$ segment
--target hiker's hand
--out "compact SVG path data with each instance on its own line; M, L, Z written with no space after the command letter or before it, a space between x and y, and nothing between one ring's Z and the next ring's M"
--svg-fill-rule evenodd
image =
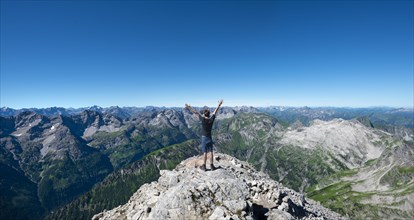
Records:
M186 104L185 105L185 106L188 110L190 107L190 105Z
M219 99L219 105L221 106L223 102L222 98L220 101Z

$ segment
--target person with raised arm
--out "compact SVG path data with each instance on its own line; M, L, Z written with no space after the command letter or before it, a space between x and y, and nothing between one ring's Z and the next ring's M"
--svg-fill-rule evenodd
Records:
M215 109L210 118L210 111L208 108L203 110L203 114L202 115L197 111L187 104L185 105L187 109L196 115L197 115L202 124L202 125L201 148L203 153L203 164L200 168L204 171L206 171L207 153L210 152L210 168L211 170L215 170L216 168L213 163L213 149L212 132L211 132L214 121L217 113L223 102L223 100L220 100L216 109Z

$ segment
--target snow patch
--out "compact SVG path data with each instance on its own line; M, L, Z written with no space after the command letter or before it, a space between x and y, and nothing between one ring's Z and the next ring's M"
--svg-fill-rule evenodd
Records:
M50 129L50 131L56 130L60 124L61 123L55 123L55 125L54 123Z

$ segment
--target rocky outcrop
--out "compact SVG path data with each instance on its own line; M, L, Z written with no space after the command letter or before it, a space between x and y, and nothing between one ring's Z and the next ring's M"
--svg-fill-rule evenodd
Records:
M161 170L161 176L158 181L143 185L130 199L125 205L98 214L93 217L94 220L103 219L209 219L337 219L345 219L344 217L323 207L318 203L296 192L269 178L267 174L256 171L251 165L224 154L217 154L215 162L216 170L203 171L197 167L202 157L193 157L183 161L173 171Z
M279 143L283 145L290 145L297 146L308 149L315 149L322 148L324 151L329 152L338 160L344 164L350 169L358 167L364 164L367 160L378 158L386 147L381 144L379 144L383 136L390 136L387 133L367 127L356 120L351 120L335 119L330 121L314 120L310 126L299 129L286 131Z

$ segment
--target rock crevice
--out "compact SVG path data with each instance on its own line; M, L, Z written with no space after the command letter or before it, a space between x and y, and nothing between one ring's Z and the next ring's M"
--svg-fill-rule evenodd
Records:
M163 170L159 171L161 175L158 181L143 185L130 199L126 204L93 216L93 220L102 219L207 219L211 220L216 219L290 219L346 219L340 215L325 208L315 201L306 198L301 194L294 191L273 180L266 174L256 171L251 165L224 154L217 154L215 164L219 169L212 171L201 171L197 167L202 157L193 157L183 161L173 171Z

